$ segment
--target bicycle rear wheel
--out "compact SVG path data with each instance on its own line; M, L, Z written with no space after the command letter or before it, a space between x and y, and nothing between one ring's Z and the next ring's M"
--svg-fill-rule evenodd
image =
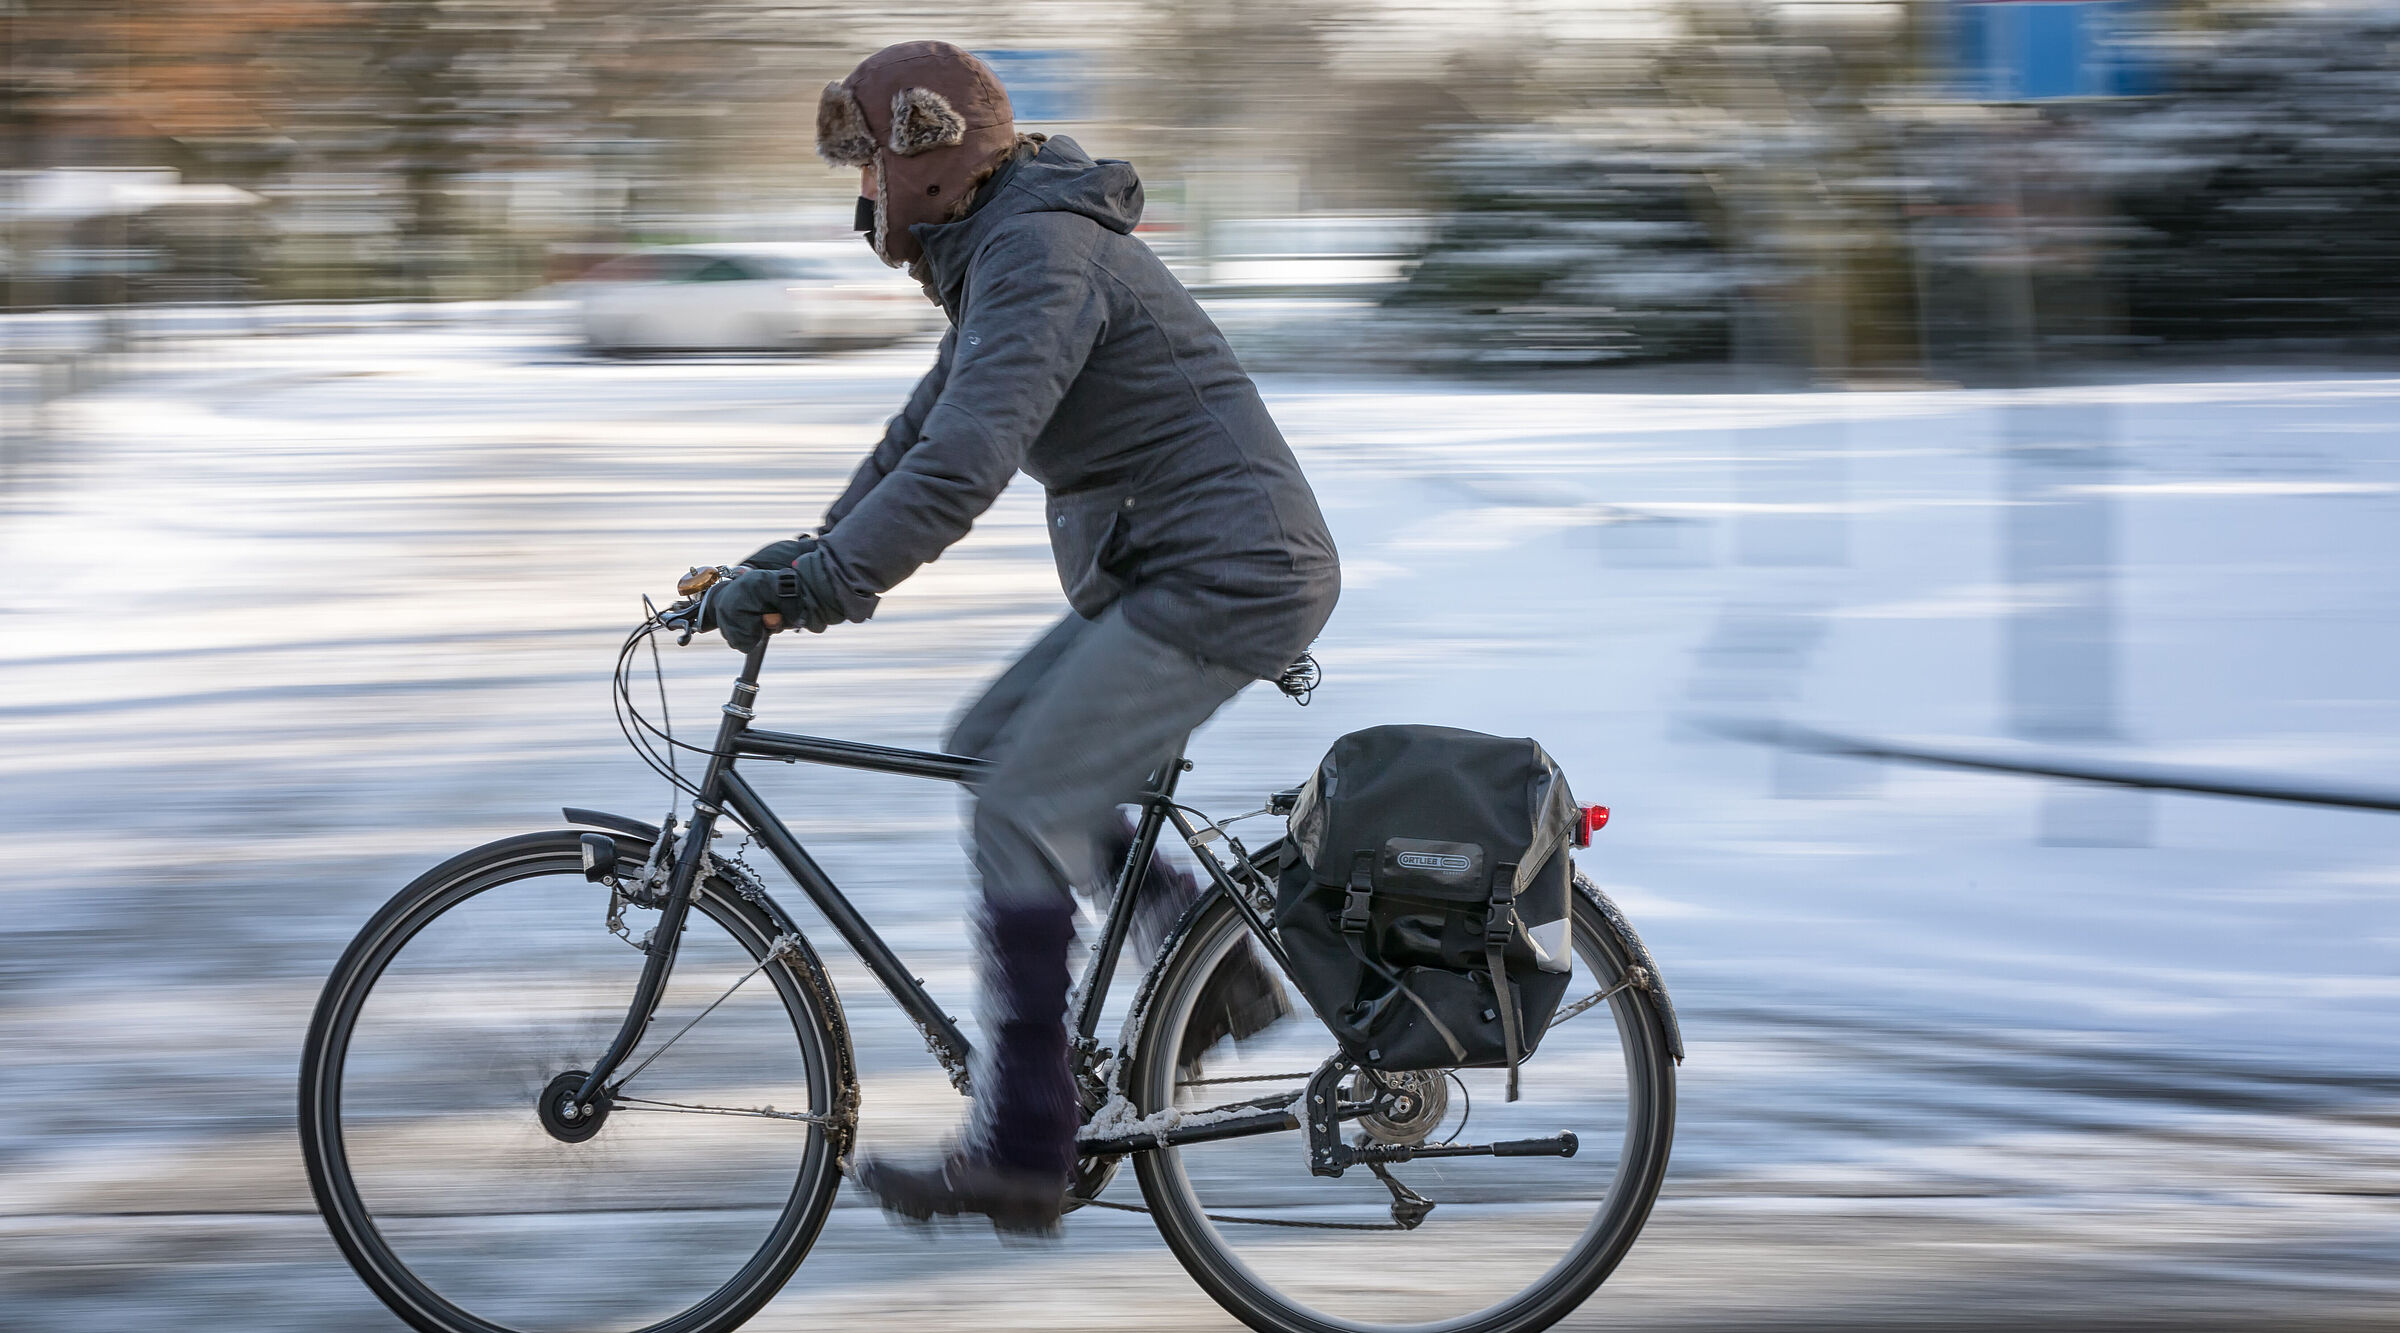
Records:
M1423 1158L1389 1166L1390 1176L1434 1205L1411 1230L1396 1221L1393 1191L1363 1165L1336 1179L1311 1176L1302 1134L1282 1133L1194 1144L1136 1155L1135 1170L1163 1237L1190 1274L1225 1308L1254 1328L1275 1333L1350 1333L1388 1329L1523 1333L1545 1328L1587 1300L1633 1244L1663 1180L1672 1133L1675 1087L1666 1029L1638 987L1617 987L1634 963L1579 874L1572 929L1578 979L1523 1074L1522 1101L1506 1102L1501 1070L1430 1071L1412 1076L1418 1112L1407 1119L1345 1123L1344 1136L1352 1142L1483 1143L1575 1133L1575 1156ZM1337 1047L1295 989L1290 994L1296 1015L1245 1044L1218 1046L1197 1069L1178 1069L1176 1055L1206 980L1249 936L1235 905L1219 895L1190 921L1150 989L1126 1093L1145 1117L1171 1108L1190 1115L1256 1098L1294 1094Z
M738 1326L772 1296L815 1240L838 1186L849 1063L840 1017L816 957L763 906L717 875L699 883L657 1015L600 1112L569 1122L556 1091L580 1081L617 1032L645 957L608 929L609 888L584 880L577 834L564 831L509 839L460 855L407 886L360 932L329 980L309 1032L302 1066L300 1129L312 1187L329 1228L360 1275L397 1314L427 1333L541 1333L568 1329L634 1333L710 1333ZM631 880L648 849L620 837L620 877Z

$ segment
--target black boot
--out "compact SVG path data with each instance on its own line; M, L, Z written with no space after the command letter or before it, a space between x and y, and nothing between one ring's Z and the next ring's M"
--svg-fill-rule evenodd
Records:
M1075 1161L1074 1136L1081 1123L1081 1106L1069 1066L1065 1013L1068 981L1067 952L1073 936L1073 905L1063 902L1049 906L986 906L982 916L987 1049L975 1076L976 1103L963 1141L937 1161L910 1167L871 1159L860 1162L856 1179L888 1210L920 1221L936 1215L982 1214L1005 1232L1053 1232L1062 1213L1066 1181Z
M886 1211L920 1222L939 1216L980 1215L989 1219L997 1232L1044 1235L1058 1232L1064 1205L1064 1176L1046 1171L1024 1171L983 1158L962 1145L929 1164L912 1166L870 1157L859 1162L854 1177Z

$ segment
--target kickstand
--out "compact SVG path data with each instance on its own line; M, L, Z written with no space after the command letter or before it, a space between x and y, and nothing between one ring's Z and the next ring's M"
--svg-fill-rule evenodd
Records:
M1389 1190L1392 1196L1390 1211L1395 1223L1405 1230L1414 1230L1436 1206L1435 1202L1425 1198L1392 1176L1387 1167L1379 1162L1369 1161L1367 1165L1372 1172Z

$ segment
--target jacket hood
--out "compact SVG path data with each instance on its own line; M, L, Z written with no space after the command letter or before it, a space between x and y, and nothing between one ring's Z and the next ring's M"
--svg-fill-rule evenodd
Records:
M1034 146L1028 145L986 183L974 209L965 217L952 222L919 224L909 229L923 250L929 288L953 319L960 309L972 260L986 238L1006 220L1029 212L1079 213L1120 234L1131 234L1141 219L1144 205L1143 189L1136 170L1125 160L1092 160L1071 138L1051 137Z

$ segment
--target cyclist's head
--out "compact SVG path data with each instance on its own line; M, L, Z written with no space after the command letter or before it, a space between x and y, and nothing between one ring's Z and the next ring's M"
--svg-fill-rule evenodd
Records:
M1010 102L995 72L975 55L946 42L920 41L890 46L861 62L847 78L825 87L817 114L817 151L830 165L861 168L872 188L871 243L885 263L898 267L915 261L923 252L909 229L916 224L949 220L965 210L977 186L1006 157L1016 138Z

